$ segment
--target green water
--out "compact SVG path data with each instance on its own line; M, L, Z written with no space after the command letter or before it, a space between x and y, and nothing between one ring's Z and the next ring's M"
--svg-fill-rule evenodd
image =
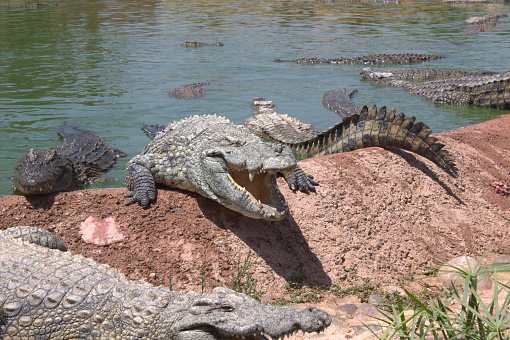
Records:
M357 3L298 1L219 1L84 0L59 2L59 7L0 10L0 194L10 194L10 176L19 157L31 148L42 149L61 144L55 129L64 122L97 132L109 146L118 148L129 154L107 174L108 180L93 186L124 186L124 165L130 158L139 153L149 140L140 129L143 123L167 123L192 114L219 113L240 124L251 115L251 98L262 96L274 101L279 113L286 113L312 123L319 129L325 129L337 122L339 117L321 106L323 92L340 88L359 89L353 99L358 105L373 104L394 107L427 123L436 133L494 118L504 112L491 109L436 105L396 88L375 88L360 79L361 65L303 65L273 62L274 58L288 59L310 56L329 58L359 56L368 54L413 52L445 54L448 58L416 66L473 70L506 71L510 69L510 18L503 18L492 32L469 35L462 34L461 21L476 15L510 13L510 4L451 5L433 1L405 1L398 3ZM168 91L180 85L200 81L212 81L204 98L195 100L180 100L168 97ZM225 43L222 47L187 48L175 46L186 40ZM0 1L0 5L15 4L15 1Z

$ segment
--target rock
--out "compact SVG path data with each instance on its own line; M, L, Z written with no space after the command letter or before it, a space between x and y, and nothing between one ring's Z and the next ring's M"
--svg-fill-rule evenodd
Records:
M124 235L119 231L120 227L112 216L104 219L92 216L90 216L80 224L80 231L81 237L84 242L91 243L101 246L107 245L124 240Z
M438 280L445 286L458 286L464 284L464 278L460 275L455 273L455 269L448 266L444 264L439 270ZM480 266L478 262L475 258L467 256L459 256L449 261L448 264L461 268L469 272L475 272ZM491 279L486 275L482 275L478 277L477 290L484 290L491 289L493 284Z
M384 301L383 297L379 294L373 294L371 295L370 295L368 300L370 303L375 305L383 303Z
M492 262L495 263L510 263L510 255L503 255L498 257Z
M353 317L358 308L356 305L352 304L346 304L338 306L335 310L341 315L341 316L348 319Z
M358 325L354 327L356 334L360 334L368 331L371 330L376 332L382 330L381 326L378 324L367 324L365 325Z
M355 318L361 321L372 321L376 319L374 318L385 318L383 314L377 310L378 309L371 304L361 304L356 311L353 316Z

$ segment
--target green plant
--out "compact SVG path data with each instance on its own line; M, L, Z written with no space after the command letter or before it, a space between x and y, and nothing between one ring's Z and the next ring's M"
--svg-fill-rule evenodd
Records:
M299 303L317 303L320 299L318 293L321 288L313 287L304 287L304 283L306 279L305 273L301 273L290 277L287 281L285 288L290 294L290 298L280 298L276 300L276 305L286 305L292 303L296 304Z
M204 293L206 279L205 278L205 270L203 267L201 270L200 276L201 274L200 284L201 282L201 293Z
M257 256L253 261L251 249L246 255L247 256L243 259L242 253L238 253L238 257L235 269L231 274L232 281L229 288L237 292L243 293L248 295L255 299L260 300L264 293L266 293L261 290L257 290L257 280L252 275L250 269L259 257Z
M174 283L172 281L172 277L171 273L168 274L169 286L169 290L172 291L173 291L173 285Z
M375 285L371 284L369 279L365 278L360 284L356 284L352 281L348 281L350 286L343 288L339 285L335 284L331 286L331 292L340 297L343 297L353 295L357 296L362 302L367 302L370 296L371 295L378 292L378 288Z
M378 319L385 327L383 333L377 337L381 339L422 339L426 337L436 339L441 337L445 339L480 339L484 340L501 339L510 339L505 332L510 329L510 314L508 310L510 303L510 287L498 281L498 272L510 272L510 264L504 263L485 265L475 268L468 265L467 269L440 261L451 269L449 271L463 278L462 291L455 287L446 289L448 295L443 298L436 298L427 305L406 290L406 296L416 304L411 315L407 317L400 297L395 305L391 306L391 314L380 310L384 317ZM493 292L490 303L486 304L478 294L476 290L479 278L486 278L489 274L493 274ZM501 305L498 298L501 293L507 294ZM481 262L486 255L479 261Z

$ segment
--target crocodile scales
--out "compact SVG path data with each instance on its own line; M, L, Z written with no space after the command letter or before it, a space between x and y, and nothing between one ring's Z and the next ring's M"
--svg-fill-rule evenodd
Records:
M127 163L125 179L129 192L125 197L132 197L126 204L138 203L146 208L156 197L156 184L163 185L196 192L248 217L259 219L282 220L288 212L288 208L277 186L276 177L281 173L292 190L315 191L316 182L297 165L294 151L309 156L315 156L350 151L361 148L375 146L399 148L417 153L434 162L452 176L457 177L458 171L452 158L435 137L430 136L431 130L423 123L415 123L415 117L407 117L402 113L397 115L394 109L387 112L385 106L378 111L375 106L370 109L363 107L359 113L353 113L325 132L320 133L312 128L308 130L305 138L290 141L264 130L264 126L273 130L282 117L276 114L267 122L256 122L256 118L245 123L249 128L230 122L227 118L214 115L192 116L170 124L165 129L159 124L146 129L154 140L145 147L140 155L136 156ZM263 137L278 142L274 143L264 141ZM303 137L303 129L297 135ZM346 99L345 93L339 98ZM290 121L287 115L284 122ZM303 123L294 120L302 127Z
M12 180L12 191L26 195L47 194L62 191L68 191L82 189L87 185L97 180L100 175L105 173L115 164L118 157L125 157L125 152L106 146L96 133L90 130L84 130L70 125L64 124L57 129L63 140L60 146L38 151L31 149L29 153L21 157L17 162Z
M291 62L307 64L327 63L334 64L409 64L446 58L443 55L429 54L399 53L397 54L378 54L356 57L321 58L311 57L305 57L289 60L277 59L273 60L276 62Z
M255 339L257 335L264 334L274 339L278 339L301 330L305 332L320 332L331 324L331 317L322 310L310 307L299 310L288 307L280 307L264 304L247 296L222 287L216 288L210 293L176 292L162 286L155 287L143 281L130 281L122 274L105 264L100 264L89 258L25 242L20 238L16 239L10 232L2 231L0 235L0 286L0 338L5 340L24 339L51 339L56 340L79 339L160 339L188 340Z
M510 109L510 71L495 74L482 72L476 72L451 71L452 75L458 72L458 76L440 76L441 73L448 75L449 71L429 70L438 74L434 79L419 83L410 82L402 79L407 79L407 70L378 70L368 67L361 70L361 75L371 83L375 85L398 87L403 88L412 94L421 96L438 104L473 105L484 107L503 109Z

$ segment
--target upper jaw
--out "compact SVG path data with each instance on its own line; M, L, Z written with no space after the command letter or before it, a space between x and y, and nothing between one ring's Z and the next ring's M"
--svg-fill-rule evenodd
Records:
M288 214L288 206L283 197L278 187L276 180L276 175L278 172L287 173L291 171L295 168L295 163L285 168L278 169L250 168L228 165L222 162L219 171L213 171L206 174L206 180L210 189L214 192L217 197L217 201L229 208L238 212L248 217L256 219L262 219L275 221L282 220Z

